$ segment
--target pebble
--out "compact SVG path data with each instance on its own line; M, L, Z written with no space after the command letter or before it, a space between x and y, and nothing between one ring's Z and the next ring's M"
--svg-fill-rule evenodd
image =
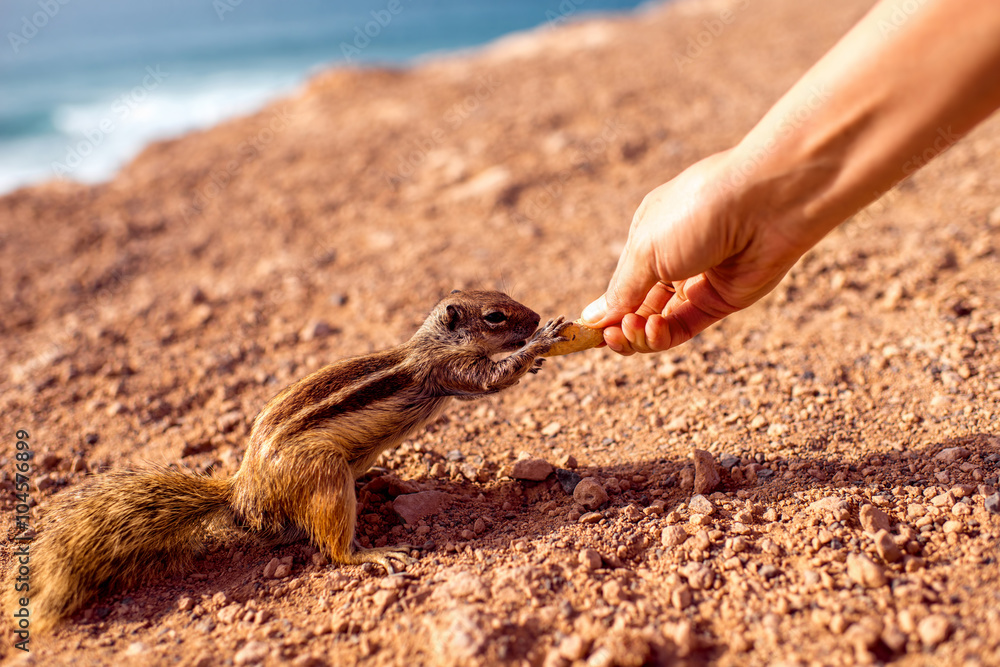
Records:
M693 595L690 587L683 585L681 586L675 587L671 593L671 604L678 610L683 610L690 606L693 602Z
M722 467L728 470L731 470L740 463L740 459L732 454L726 453L721 455L720 459L720 463Z
M984 505L987 510L991 513L1000 515L1000 492L996 492L985 498Z
M233 659L235 665L250 665L259 664L265 661L271 651L266 643L258 641L250 641L239 650L235 655Z
M177 603L177 607L179 611L189 611L193 609L195 605L194 599L188 596L185 596L178 599Z
M392 501L393 510L408 524L414 524L426 517L435 514L449 501L449 495L440 491L423 491L416 493L400 495Z
M560 468L556 468L555 471L556 478L565 493L569 494L573 494L576 487L582 479L580 475L572 470Z
M931 614L919 622L916 631L922 643L925 647L932 648L946 640L950 635L953 629L950 621L946 616L939 614Z
M336 331L328 322L321 320L316 320L309 323L299 334L299 340L303 342L308 342L328 336Z
M703 515L710 516L715 513L715 507L713 503L707 499L704 495L698 494L692 496L688 503L688 507L692 511Z
M476 601L486 600L489 595L488 588L482 578L471 571L454 568L444 572L440 577L443 581L434 592L435 598Z
M579 552L578 559L581 565L583 565L587 570L592 571L599 569L603 565L603 560L600 554L596 550L589 548L584 548Z
M558 467L571 470L578 468L578 461L572 454L566 454L562 456L557 460Z
M903 554L900 548L895 542L887 530L881 529L876 534L874 539L877 552L882 559L888 563L895 563L902 559Z
M661 542L664 547L671 548L681 545L688 538L688 534L680 525L672 525L664 528L661 535Z
M855 582L868 588L877 588L885 585L887 582L886 576L883 569L866 555L862 554L849 554L847 558L847 572L850 579Z
M569 661L582 660L586 655L589 649L589 642L578 635L571 635L563 639L560 643L557 650L560 656Z
M677 655L682 658L688 656L697 648L696 637L691 622L687 620L683 620L675 625L671 634L671 638L677 647Z
M888 531L891 527L891 523L889 515L884 511L869 504L866 504L861 507L859 515L860 522L865 531L873 535L877 534L880 531Z
M578 518L579 523L588 524L594 524L600 522L604 518L602 513L598 512L587 512Z
M967 458L971 455L971 451L964 447L959 446L955 447L947 448L941 451L934 457L936 461L942 462L946 464L950 464Z
M510 476L515 479L534 481L542 481L554 471L553 466L548 462L540 458L529 458L519 460L515 463L511 472Z
M847 501L837 496L827 496L810 504L809 510L813 512L830 515L836 521L843 521L849 518L850 514L850 506Z
M961 521L955 520L950 520L943 523L942 530L946 533L960 533L964 531L964 525Z
M146 653L149 649L147 645L141 642L133 642L126 648L125 654L130 656L139 655Z
M217 617L222 623L229 624L234 623L241 614L244 608L240 605L235 603L227 606L222 609L217 613Z
M721 481L721 477L719 473L713 456L707 451L696 449L692 454L695 466L694 491L698 494L710 493L716 489Z
M575 501L587 509L591 510L595 510L607 502L609 497L602 485L593 478L584 478L575 487L573 494Z
M610 579L602 584L601 589L602 596L606 602L614 606L618 606L627 598L620 583L614 579Z
M268 579L274 578L276 570L281 563L278 558L274 557L268 563L265 567L263 571L263 578Z
M541 432L543 435L551 437L559 433L562 427L562 425L558 422L551 422L542 429Z
M761 577L768 580L778 576L781 574L780 570L775 566L771 564L766 564L759 568L758 573Z

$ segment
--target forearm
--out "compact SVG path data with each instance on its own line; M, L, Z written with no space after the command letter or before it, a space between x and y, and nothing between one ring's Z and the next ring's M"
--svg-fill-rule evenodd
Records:
M781 99L729 155L728 186L738 193L740 215L766 214L790 245L809 247L831 229L924 164L928 158L951 145L1000 106L1000 1L982 0L892 0L880 2ZM903 7L916 10L907 15Z

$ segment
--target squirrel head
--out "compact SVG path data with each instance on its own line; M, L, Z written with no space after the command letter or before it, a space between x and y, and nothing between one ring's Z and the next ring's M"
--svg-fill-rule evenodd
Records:
M483 290L455 290L436 305L416 335L449 346L470 347L488 355L515 350L523 346L536 329L540 321L539 315L502 292Z

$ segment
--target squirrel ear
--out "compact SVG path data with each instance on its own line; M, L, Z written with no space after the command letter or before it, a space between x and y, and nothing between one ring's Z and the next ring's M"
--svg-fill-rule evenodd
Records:
M458 289L453 289L450 293L450 294L454 294L459 293L462 291Z
M454 331L461 318L461 314L458 308L453 305L447 305L444 320L448 329Z

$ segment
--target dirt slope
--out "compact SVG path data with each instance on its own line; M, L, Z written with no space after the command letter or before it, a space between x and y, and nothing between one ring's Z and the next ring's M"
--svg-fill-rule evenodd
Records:
M623 359L602 349L558 359L506 395L459 405L382 462L403 483L381 481L362 492L361 542L423 544L423 555L404 577L384 577L378 568L330 568L304 543L272 550L248 544L224 545L197 562L196 571L99 599L49 640L32 636L30 665L315 664L608 665L669 664L776 665L890 662L901 665L1000 664L1000 518L985 509L1000 470L997 232L1000 227L1000 119L995 118L811 251L769 298L669 354ZM686 2L628 17L540 29L477 52L400 70L330 71L259 114L151 147L106 186L48 184L0 197L0 468L4 491L13 491L15 431L26 429L34 452L34 520L50 498L100 469L156 461L233 474L253 415L278 389L328 361L405 341L438 297L457 287L502 287L546 317L575 314L604 288L640 197L694 160L733 144L783 91L867 9L867 0L758 2ZM554 475L537 483L507 476L521 451L592 478L609 493L609 502L588 515ZM405 524L393 509L396 494L426 490L445 491L448 501L415 524ZM722 475L718 489L692 500L692 451L710 451ZM13 495L4 493L5 539L15 536ZM24 658L6 641L0 649L4 661Z

